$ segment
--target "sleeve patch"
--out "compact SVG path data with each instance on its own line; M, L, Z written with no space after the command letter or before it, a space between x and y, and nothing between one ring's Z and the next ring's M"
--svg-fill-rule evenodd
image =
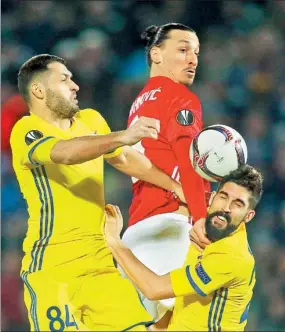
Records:
M180 125L184 126L188 126L193 124L194 122L194 116L192 111L191 110L183 109L178 112L176 116L176 120Z
M195 267L196 272L201 281L205 284L208 284L211 280L211 279L206 272L203 267L201 263L198 263Z
M32 130L28 132L25 137L25 142L28 146L29 145L39 139L43 137L43 135L40 131L36 130Z

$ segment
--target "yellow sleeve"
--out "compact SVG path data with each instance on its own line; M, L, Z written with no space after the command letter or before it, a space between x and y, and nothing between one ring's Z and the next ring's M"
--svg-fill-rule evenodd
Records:
M122 153L122 147L120 147L114 150L109 152L110 153L104 154L104 159L108 159L116 157Z
M26 160L26 155L24 155L23 162L23 164L28 164L36 166L39 166L45 164L49 164L54 163L51 159L50 157L51 151L53 147L60 139L51 136L47 136L33 143L30 148L28 152L28 160Z
M210 253L202 257L202 258L198 263L191 265L191 263L185 267L175 270L170 273L173 290L176 296L183 296L197 293L202 296L206 296L221 287L230 284L236 277L236 267L233 263L235 259L231 259L230 255L226 253Z
M53 163L50 158L50 154L53 147L60 139L46 134L40 129L30 123L24 119L23 121L20 120L14 127L12 131L10 140L13 156L23 166L30 168L36 167L44 164Z
M108 125L106 121L103 117L98 111L91 109L85 109L81 111L80 110L80 114L81 118L85 123L95 134L100 135L105 135L111 133L110 127ZM117 157L122 152L122 148L120 147L104 155L105 159Z

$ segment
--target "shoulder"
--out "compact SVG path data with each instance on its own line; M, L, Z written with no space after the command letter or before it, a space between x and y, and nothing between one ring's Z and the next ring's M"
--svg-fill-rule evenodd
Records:
M10 139L11 141L15 138L20 135L26 135L28 130L33 130L37 131L38 129L31 116L25 116L16 122L12 130Z
M200 119L202 110L201 103L198 97L194 92L190 91L188 87L182 84L170 80L167 86L165 91L167 97L166 97L168 105L172 113L182 112L180 117L184 118L187 114L190 118L192 117Z
M109 128L108 124L102 115L97 111L93 109L87 108L89 109L84 109L79 112L79 114L78 119L84 123L89 129L94 131L98 134L106 134L110 132L110 128Z
M199 97L185 85L174 81L172 79L165 77L163 81L162 79L162 84L165 89L169 94L177 97L191 99L195 101L200 102Z
M29 115L25 115L27 116L24 116L19 120L16 122L13 128L13 130L18 130L22 128L25 128L33 123L32 117Z
M180 100L190 109L196 113L201 111L201 103L199 98L195 93L191 91L185 86L177 83L178 86L179 84L179 92L180 90L179 96Z
M89 108L81 110L80 109L79 115L80 119L85 120L95 120L101 118L102 118L102 116L97 110Z
M24 116L24 117L17 121L12 130L10 138L10 143L12 150L18 149L18 150L23 148L23 144L25 146L31 145L30 144L44 136L43 132L39 125L32 117L33 116Z
M243 242L230 241L230 238L227 238L216 242L209 245L205 251L205 254L210 257L212 257L215 262L219 261L219 262L227 265L230 270L235 271L235 274L243 274L245 270L246 270L254 265L254 259L253 254L249 252L247 243Z
M10 138L10 142L12 150L18 150L22 151L23 147L26 147L45 136L47 136L47 132L45 128L37 119L32 116L25 116L17 121L12 130Z

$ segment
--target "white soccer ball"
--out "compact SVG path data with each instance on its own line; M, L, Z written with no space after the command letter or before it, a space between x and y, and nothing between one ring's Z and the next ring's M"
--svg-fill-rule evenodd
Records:
M217 124L204 128L193 140L190 149L190 159L193 167L198 174L209 181L216 182L222 180L223 177L247 162L247 156L248 156L246 143L241 135L234 129L228 126Z

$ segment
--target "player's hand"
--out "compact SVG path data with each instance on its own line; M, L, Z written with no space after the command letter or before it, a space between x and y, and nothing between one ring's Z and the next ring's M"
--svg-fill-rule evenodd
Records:
M206 249L204 248L212 242L206 237L205 224L205 218L201 218L194 224L189 233L190 238L191 242L192 243L200 250Z
M107 204L105 208L106 219L105 226L105 234L106 240L107 242L113 239L120 239L120 234L122 230L123 226L123 218L120 210L118 206Z
M210 204L210 200L212 193L213 192L206 191L205 194L206 202L207 208Z
M122 138L124 145L133 145L140 141L141 139L146 138L151 138L156 139L158 138L158 134L160 130L160 121L156 119L152 118L145 117L141 116L131 127L122 132Z
M186 203L186 199L184 195L184 193L182 187L180 183L175 181L174 183L173 190L174 195L178 197L183 203Z

